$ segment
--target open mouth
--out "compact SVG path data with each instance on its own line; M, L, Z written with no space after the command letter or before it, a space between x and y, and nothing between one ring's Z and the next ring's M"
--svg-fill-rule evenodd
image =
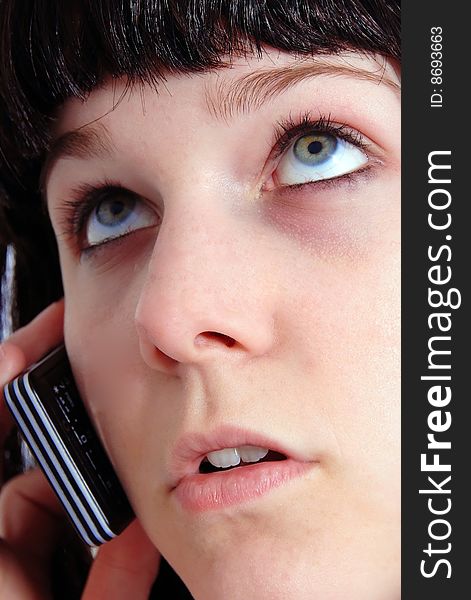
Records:
M214 510L218 511L254 500L267 494L273 489L286 485L293 479L297 479L307 471L318 465L319 461L306 460L304 456L295 450L287 448L260 434L229 426L224 426L209 433L188 433L180 439L174 450L172 470L174 475L174 481L169 490L175 499L183 508L191 513L198 513Z
M283 461L287 459L286 455L280 453L272 450L253 446L244 446L236 448L227 448L209 453L202 460L199 467L199 473L204 474L220 472L231 470L263 462Z

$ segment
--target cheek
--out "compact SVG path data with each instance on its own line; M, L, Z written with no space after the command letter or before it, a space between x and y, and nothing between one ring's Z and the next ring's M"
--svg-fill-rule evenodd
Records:
M137 338L134 325L134 315L143 281L146 263L136 250L131 253L127 245L128 252L118 251L114 248L103 251L99 249L97 254L85 257L79 262L69 253L63 252L62 268L65 300L65 338L69 352L76 355L77 364L91 356L99 356L104 361L111 360L115 353L134 353L137 347Z
M342 242L350 251L337 253L338 246L330 242L327 234L320 242L310 231L311 252L298 262L297 284L289 309L285 314L287 339L292 355L299 357L301 364L300 372L308 379L308 397L312 397L335 432L340 454L346 458L345 464L357 471L356 461L361 460L370 474L375 470L375 477L383 477L383 470L393 466L396 473L400 451L400 282L400 217L396 206L393 210L374 211L370 214L362 214L366 222L357 224L358 233ZM322 245L322 251L318 252L318 244Z
M399 173L392 170L375 177L368 172L360 175L358 180L342 182L333 184L322 183L280 193L273 193L264 206L265 218L283 235L298 242L299 247L317 257L329 261L352 261L365 260L369 255L377 253L377 247L383 246L385 238L399 244L400 234L400 180Z
M301 240L297 237L298 229L291 233L292 244L303 248L284 275L289 291L285 296L285 318L291 325L282 327L288 334L285 343L297 343L302 338L309 348L305 355L318 363L324 358L348 366L363 361L377 358L386 359L385 352L397 357L400 340L401 257L400 246L400 213L390 200L389 206L379 210L367 210L364 206L355 212L341 210L340 216L334 213L304 220L305 233L309 238Z
M66 303L64 326L64 337L80 392L92 416L102 438L113 460L115 453L109 446L114 443L118 447L133 434L134 429L131 420L140 411L139 402L143 395L144 380L137 335L134 324L134 314L140 287L141 274L130 264L122 263L113 277L85 265L67 264L65 259L63 266L64 292Z

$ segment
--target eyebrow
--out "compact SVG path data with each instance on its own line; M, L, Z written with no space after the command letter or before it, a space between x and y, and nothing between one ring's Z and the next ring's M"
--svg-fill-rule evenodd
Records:
M260 70L248 74L235 81L227 81L219 79L218 83L210 89L209 85L206 90L206 102L209 112L215 117L227 121L238 113L248 113L259 108L268 101L273 99L295 85L307 79L324 75L338 77L346 77L369 81L379 85L383 83L399 95L401 85L386 76L386 59L383 66L378 64L378 71L372 71L345 64L340 65L317 59L314 63L310 57L298 64Z
M112 156L114 149L110 135L104 124L97 123L92 125L88 124L78 129L67 132L56 139L52 143L41 171L39 182L39 189L43 198L44 205L46 202L46 184L48 176L54 165L59 159L66 158L81 158L85 159L96 158L102 158Z
M234 81L218 80L217 86L207 87L205 91L205 99L208 110L213 117L227 121L239 113L246 113L259 109L262 105L278 96L291 87L307 79L323 75L354 78L386 85L398 93L401 87L385 75L386 61L383 66L378 65L378 71L371 71L346 64L342 65L335 65L326 61L319 60L313 61L312 57L298 64L260 70L250 73ZM53 141L46 157L40 176L40 188L44 204L46 204L46 184L48 176L55 164L62 158L102 158L112 156L114 149L110 135L105 125L101 123L85 124L79 129L67 132Z

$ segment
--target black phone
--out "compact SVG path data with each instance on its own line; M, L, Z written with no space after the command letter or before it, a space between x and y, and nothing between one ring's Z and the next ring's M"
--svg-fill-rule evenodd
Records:
M134 514L110 461L101 443L80 397L64 345L54 350L4 387L4 395L7 404L27 444L60 500L80 537L90 546L97 546L115 537L133 520Z

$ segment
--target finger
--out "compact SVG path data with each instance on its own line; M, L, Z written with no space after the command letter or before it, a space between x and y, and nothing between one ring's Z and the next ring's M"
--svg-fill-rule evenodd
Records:
M30 323L14 332L4 343L4 350L7 350L12 344L19 348L23 353L25 362L24 367L37 361L51 349L61 343L63 337L64 301L62 299L50 305L39 314Z
M54 492L42 473L39 469L32 469L24 474L14 477L3 487L0 496L0 536L13 548L21 549L22 553L34 560L47 560L54 549L59 535L64 525L64 512Z
M99 598L113 598L113 600L147 600L152 586L157 575L160 562L160 554L144 532L138 520L134 520L121 535L100 547L92 566L82 600L95 600Z
M50 566L55 547L64 527L64 516L58 500L43 475L37 468L12 479L3 487L0 496L0 536L3 540L0 564L0 571L3 577L7 567L13 569L12 565L16 560L16 569L10 573L11 578L9 584L14 590L14 585L24 585L20 581L34 582L34 589L45 591L49 588Z
M3 446L5 439L13 425L13 420L3 400L1 391L4 385L24 370L29 365L37 361L49 350L58 345L63 340L63 327L64 301L60 301L52 304L43 311L30 323L16 332L0 345L0 445Z
M8 410L3 398L3 386L17 375L24 367L24 356L21 350L15 346L11 345L0 345L0 488L3 481L4 464L5 456L1 449L3 449L8 435L12 429L14 424L13 418Z

